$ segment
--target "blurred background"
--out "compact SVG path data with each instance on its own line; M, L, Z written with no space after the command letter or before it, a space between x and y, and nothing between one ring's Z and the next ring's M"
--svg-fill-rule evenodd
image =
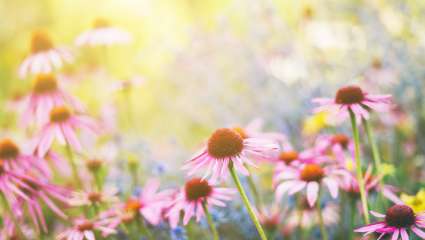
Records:
M58 71L68 90L81 99L88 107L90 114L117 128L112 138L146 160L155 171L175 170L197 148L213 129L225 126L244 126L254 119L262 118L265 129L282 132L291 138L313 135L332 122L324 116L312 115L311 99L320 96L333 96L335 90L343 85L354 83L362 86L372 93L392 93L398 106L397 110L406 120L394 128L382 128L378 134L384 146L391 150L387 157L397 162L405 149L411 150L413 158L411 167L423 166L425 149L424 90L425 32L423 25L425 18L425 1L417 0L396 1L372 0L322 0L318 1L264 0L106 0L99 1L73 0L16 0L12 1L2 0L0 4L0 87L0 105L6 106L26 94L31 88L31 79L18 79L17 68L29 51L32 31L42 29L49 33L55 45L68 47L75 54L75 61ZM76 36L91 28L96 18L106 18L111 25L129 32L134 40L128 44L99 49L77 48L74 43ZM16 113L13 109L0 107L0 125L6 131L19 127L15 123ZM122 83L133 83L130 90L122 88ZM406 142L411 145L401 149Z

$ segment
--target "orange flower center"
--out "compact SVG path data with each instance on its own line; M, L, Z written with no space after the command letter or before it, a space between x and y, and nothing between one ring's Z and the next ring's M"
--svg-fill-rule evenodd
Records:
M33 53L37 53L49 50L53 48L53 44L49 36L46 32L41 31L37 31L33 33L31 40L31 52Z
M349 137L343 134L337 134L332 137L331 141L333 144L337 144L341 145L345 150L348 146L349 142Z
M298 157L298 152L294 151L284 151L279 154L279 160L283 161L284 162L288 165L293 161L297 159Z
M101 202L102 198L102 197L101 193L95 192L91 192L88 194L88 198L90 202L95 203Z
M77 224L77 229L81 232L93 230L94 226L94 225L91 221L87 220L85 220L81 221L81 222Z
M187 182L186 181L185 188L186 198L190 201L196 201L203 198L207 197L211 194L212 190L212 188L208 183L208 182L199 178L194 178Z
M18 156L20 151L18 147L12 140L8 139L4 139L0 140L0 159L4 159L2 160L9 159L14 159Z
M50 113L50 121L53 122L58 123L67 121L71 116L71 112L68 108L64 106L59 106L61 107L56 107L51 110Z
M387 224L388 225L394 227L400 228L404 228L409 227L415 223L416 219L414 212L409 206L403 205L394 205L387 210L385 220Z
M301 180L309 182L314 181L319 182L324 176L324 170L319 165L315 164L309 164L305 165L300 174L300 176Z
M103 161L100 159L91 159L86 162L86 167L91 171L95 171L99 170L102 166L103 165Z
M103 18L98 18L94 20L93 24L93 28L96 29L101 28L105 28L110 26L110 22L107 20Z
M382 62L380 58L374 58L372 62L372 67L376 69L378 69L382 68Z
M129 199L128 199L126 203L124 209L125 207L125 210L129 212L133 212L137 211L142 207L141 203L137 199L131 198Z
M208 154L217 159L229 158L238 156L243 150L243 139L239 133L233 130L226 128L222 128L215 131L209 139L208 142Z
M56 78L53 75L49 74L41 74L37 76L35 80L35 84L33 88L33 92L37 94L42 94L52 92L56 90L57 90L58 86Z
M363 92L361 88L357 86L345 86L347 87L340 88L337 92L335 99L336 104L354 104L363 102L364 96Z

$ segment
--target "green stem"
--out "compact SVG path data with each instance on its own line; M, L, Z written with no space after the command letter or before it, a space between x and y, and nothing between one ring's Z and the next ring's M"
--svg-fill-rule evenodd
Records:
M212 234L213 234L213 240L219 240L219 236L218 232L214 223L211 215L208 209L207 205L205 201L203 201L202 204L203 209L205 213L207 220L209 226Z
M153 237L153 236L148 227L147 227L144 219L142 219L142 216L140 216L137 218L137 222L141 230L143 235L147 237L147 239L152 240L156 240Z
M247 177L248 184L250 188L251 192L254 197L255 204L258 209L261 205L261 198L255 184L253 179L252 176L251 172L250 172L248 167L246 166L245 166L248 170L249 171L249 175Z
M232 162L229 163L229 168L230 172L239 192L244 203L247 209L251 219L253 222L260 236L261 240L267 240L266 234L265 233L257 217L245 192L236 173Z
M382 169L381 168L381 158L379 150L377 144L375 140L374 134L370 125L369 121L368 121L365 119L363 119L363 124L365 128L366 133L368 138L369 144L371 145L372 153L375 165L375 169L378 170ZM379 178L379 183L382 188L382 183L383 179L381 178Z
M320 195L320 191L319 189L319 194L317 199L316 206L317 212L319 223L322 239L323 240L328 240L328 237L325 225L323 219L321 205Z
M75 179L77 183L77 187L80 188L82 187L82 183L78 173L77 165L76 165L74 157L69 143L67 141L66 143L66 150L68 157L68 159L72 169L73 178Z
M368 205L367 201L363 176L361 165L360 156L360 150L359 131L357 126L356 119L354 114L351 110L349 111L350 115L351 123L352 127L355 146L355 153L356 173L361 199L364 218L366 224L370 224L369 217Z

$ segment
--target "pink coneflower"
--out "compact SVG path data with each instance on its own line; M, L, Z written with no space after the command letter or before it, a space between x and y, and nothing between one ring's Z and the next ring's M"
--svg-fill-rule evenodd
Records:
M68 94L59 87L59 83L54 75L50 74L38 74L35 79L35 83L32 91L26 99L26 109L24 112L22 117L24 125L27 125L35 119L36 123L42 124L48 121L50 111L56 106L62 106L68 104L79 111L82 111L83 107L75 98Z
M397 197L396 193L398 190L393 186L384 184L380 186L379 181L384 176L374 176L372 173L372 168L373 167L369 166L364 174L363 179L364 179L365 187L366 194L373 192L381 192L384 196L390 200L395 203L401 203L402 201ZM350 177L346 178L340 185L343 190L348 193L353 197L360 197L359 185L356 177L353 172Z
M318 197L320 185L324 183L327 187L333 198L337 198L339 186L338 182L342 177L346 177L349 173L342 169L331 166L323 167L318 164L310 163L308 164L304 164L298 167L285 167L281 172L277 172L274 181L279 182L276 187L276 200L280 200L283 195L287 192L292 195L306 188L307 190L307 199L311 207L314 205Z
M64 204L68 202L69 190L47 183L29 177L21 178L22 182L19 186L22 192L26 193L27 198L22 199L18 199L22 205L26 205L31 218L38 231L40 227L40 223L44 232L47 232L47 227L44 215L43 216L42 206L40 202L44 202L53 212L63 219L67 219L67 217L61 209L56 205L52 199L59 201Z
M101 232L103 237L107 237L108 235L116 233L115 229L109 227L109 219L105 218L106 219L95 219L91 220L84 218L79 218L74 221L73 227L59 234L56 238L58 240L85 240L83 239L91 240L95 240L95 231Z
M382 214L375 212L371 211L371 214L378 218L384 218L384 220L379 222L368 225L355 229L355 232L365 233L367 235L375 232L379 234L378 240L383 238L386 234L392 235L392 240L397 240L401 238L403 240L408 240L409 236L408 231L409 229L422 239L425 239L425 233L419 228L425 228L425 213L415 214L413 210L409 206L405 205L393 205L392 207L388 208L386 214Z
M108 216L111 220L110 227L115 227L122 223L126 223L131 221L135 218L140 216L144 218L149 223L153 225L157 225L161 222L162 218L162 214L163 210L169 206L171 199L171 194L170 190L158 191L160 185L159 181L155 179L151 179L146 182L145 186L138 196L129 198L125 203L118 204L117 206L103 213L104 216Z
M99 129L98 124L92 119L86 116L82 115L78 115L71 111L71 109L65 106L59 106L53 108L50 112L50 117L49 121L43 127L39 135L36 139L37 148L37 152L38 156L44 156L50 148L55 138L57 139L59 143L64 145L67 144L75 150L77 151L81 151L82 147L80 142L76 134L76 129L82 129L87 130L93 133L98 133Z
M52 72L55 68L59 68L66 62L71 62L73 58L72 54L66 49L61 47L55 47L49 36L46 32L42 31L37 31L32 34L30 49L31 47L31 53L22 63L19 68L19 74L21 78L26 77L29 73L34 74L44 73L48 73Z
M317 152L327 155L332 157L332 159L336 160L336 163L346 167L347 161L353 161L354 157L354 144L353 140L348 137L347 135L343 134L335 134L333 135L320 135L317 139L315 143L315 148ZM347 157L347 153L349 154Z
M107 46L121 44L125 44L129 43L132 39L131 35L127 32L118 28L111 26L109 21L100 18L95 20L92 29L84 32L78 36L75 42L78 46L88 45L89 46Z
M14 173L22 173L30 172L38 176L46 177L50 177L51 174L48 166L44 159L31 155L23 153L16 143L10 139L6 138L0 140L0 161L2 161L2 167L6 170L10 171Z
M257 211L257 215L260 222L264 229L270 232L273 232L277 230L280 223L283 212L282 209L279 208L278 204L274 204L269 207L270 208L263 207L258 210Z
M172 205L167 214L171 227L176 228L180 219L180 212L184 210L183 224L186 225L193 216L196 216L196 220L199 222L205 213L203 209L203 205L204 201L208 209L214 206L224 207L225 205L224 201L229 201L236 192L235 190L228 188L222 188L211 185L207 180L203 180L199 178L194 178L188 181L187 181L185 185L180 191L173 202Z
M108 188L100 192L98 191L88 191L74 192L72 193L70 198L68 201L70 205L75 206L88 206L106 203L113 203L118 201L118 197L117 196L118 190L114 188Z
M315 112L327 111L334 115L335 119L342 121L348 118L351 111L355 115L358 121L369 118L369 111L373 110L380 111L385 111L389 109L391 102L391 95L372 95L365 92L358 86L351 85L340 88L337 92L335 98L332 99L328 98L317 98L312 101L321 105L315 109Z
M278 153L279 147L274 141L267 139L246 137L248 138L244 138L237 132L228 128L221 128L214 132L209 139L206 147L201 152L185 164L184 169L190 169L187 175L193 175L199 168L204 167L208 168L204 178L210 175L212 176L211 181L215 181L227 177L229 163L233 163L235 169L245 175L250 175L244 164L255 166L255 165L250 158L257 159L266 159L274 157Z

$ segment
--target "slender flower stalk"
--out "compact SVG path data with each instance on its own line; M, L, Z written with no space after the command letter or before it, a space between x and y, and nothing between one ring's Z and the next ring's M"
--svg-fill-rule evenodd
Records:
M202 204L202 206L206 216L208 224L213 235L213 240L219 240L219 235L215 225L213 221L213 219L208 209L207 205L205 201L203 201Z
M368 139L370 146L371 144L372 153L375 165L375 169L379 170L380 168L381 170L381 158L379 150L375 139L374 134L370 125L370 123L368 120L364 119L363 118L363 123ZM381 187L383 183L383 178L379 178L379 183Z
M359 188L361 199L363 211L364 219L367 225L370 222L369 217L368 205L366 195L365 187L362 170L361 168L360 155L360 147L359 136L359 132L356 121L356 118L353 112L351 110L349 111L350 115L352 128L353 132L353 136L355 145L355 154L356 172L357 180L359 184Z
M82 183L79 175L78 172L77 166L75 162L74 156L69 143L67 141L65 146L68 157L68 160L70 164L72 171L73 177L76 181L78 187L80 188L82 187Z
M248 184L250 188L251 192L254 197L255 204L258 209L261 205L262 207L262 202L261 197L258 191L251 173L247 176L247 178ZM247 166L247 169L250 173L250 170Z
M321 206L320 191L319 189L319 193L318 198L316 203L316 207L317 211L319 224L321 233L321 236L323 240L328 240L328 237L326 229L323 218Z
M239 177L238 177L232 162L230 162L228 167L231 175L235 183L243 201L254 224L260 236L261 240L267 240L266 234L265 233L256 215L255 214L250 202L240 182Z

